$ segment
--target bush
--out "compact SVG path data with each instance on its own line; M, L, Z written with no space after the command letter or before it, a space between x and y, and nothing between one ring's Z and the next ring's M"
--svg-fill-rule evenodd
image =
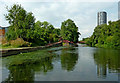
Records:
M24 42L23 47L26 46L24 47L29 47L33 44L25 41L25 43Z
M4 44L8 42L6 38L4 37L2 38L1 39L1 43Z
M9 46L10 44L5 37L3 37L1 42L2 46Z
M32 45L30 43L25 41L21 38L17 38L16 40L11 40L10 44L12 45L10 46L17 47L28 46Z

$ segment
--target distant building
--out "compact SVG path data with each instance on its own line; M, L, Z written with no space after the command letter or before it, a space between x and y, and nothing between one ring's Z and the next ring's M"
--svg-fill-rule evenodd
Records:
M120 0L118 3L118 18L120 21Z
M107 13L103 11L102 12L98 12L97 16L98 24L99 25L103 24L107 24Z
M6 32L8 31L8 27L1 27L0 25L0 37L4 37Z

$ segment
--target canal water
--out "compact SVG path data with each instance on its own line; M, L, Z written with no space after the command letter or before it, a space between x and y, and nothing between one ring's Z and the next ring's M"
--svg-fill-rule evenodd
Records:
M25 81L23 80L32 81L118 81L120 77L120 50L112 49L97 48L91 47L83 47L80 45L77 46L79 47L56 47L48 48L45 50L52 53L56 55L53 57L46 57L41 59L40 63L36 64L32 64L21 66L14 66L10 67L3 65L2 64L2 81ZM4 57L3 59L3 63L4 65L4 59L6 60Z

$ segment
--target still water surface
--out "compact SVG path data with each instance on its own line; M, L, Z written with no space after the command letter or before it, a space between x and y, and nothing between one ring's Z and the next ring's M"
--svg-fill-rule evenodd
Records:
M2 66L2 74L3 72L2 79L3 81L7 80L16 81L23 81L23 77L25 80L32 81L116 81L120 80L120 50L110 49L97 48L89 47L81 47L81 45L77 46L79 47L73 47L69 48L63 47L56 47L45 49L48 51L57 54L53 57L47 57L43 58L41 62L39 64L35 64L22 66L16 66L10 67Z

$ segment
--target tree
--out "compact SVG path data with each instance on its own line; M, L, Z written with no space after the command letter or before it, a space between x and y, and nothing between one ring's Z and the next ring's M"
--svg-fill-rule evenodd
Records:
M27 40L31 39L31 37L29 33L29 31L32 31L34 27L35 19L33 15L32 16L32 12L27 13L27 11L22 7L20 6L22 5L16 4L15 4L10 8L7 7L8 14L5 15L6 20L8 21L10 25L7 35L6 35L8 40L10 40L14 39L19 38L19 37L25 39L23 40Z
M78 28L75 24L71 19L69 19L67 20L63 22L62 21L61 30L61 35L63 38L63 39L75 42L78 42L79 34L81 33L78 32Z
M54 26L46 21L42 22L38 21L35 23L34 31L34 35L33 33L34 39L34 43L37 43L39 45L43 45L48 43L52 43L57 41L59 37L58 37L60 33L60 30L59 29L55 29Z
M91 46L102 47L108 48L106 47L111 48L120 48L120 20L117 21L112 22L110 21L109 20L109 25L106 24L100 25L96 27L95 28L93 34L90 38L87 39L86 43Z

